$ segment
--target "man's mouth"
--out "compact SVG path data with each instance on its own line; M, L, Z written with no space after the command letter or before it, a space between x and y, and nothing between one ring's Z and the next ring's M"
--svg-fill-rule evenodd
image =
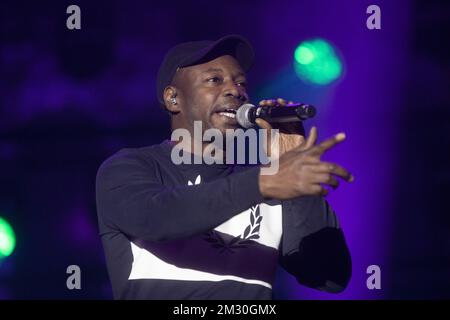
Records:
M237 109L240 107L240 103L230 103L217 108L214 112L219 115L221 118L226 120L230 123L237 123L236 116Z
M217 112L219 115L233 119L235 119L236 115L236 109L230 108L228 108L222 111Z

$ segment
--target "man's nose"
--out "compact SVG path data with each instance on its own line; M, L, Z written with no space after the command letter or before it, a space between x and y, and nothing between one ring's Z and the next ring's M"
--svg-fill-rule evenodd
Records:
M225 88L224 89L224 96L227 97L233 97L240 100L245 101L246 99L246 95L242 87L239 86L233 82L228 82L230 83L227 83Z

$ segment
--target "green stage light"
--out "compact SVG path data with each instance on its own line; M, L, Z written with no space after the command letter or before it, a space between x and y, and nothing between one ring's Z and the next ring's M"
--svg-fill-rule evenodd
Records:
M337 79L341 76L343 67L341 61L337 55L332 45L323 39L314 39L312 40L304 41L298 45L294 53L294 68L298 76L304 81L316 84L323 85L329 84Z
M13 251L15 247L16 241L15 235L13 230L9 223L7 221L0 217L0 259L9 256Z

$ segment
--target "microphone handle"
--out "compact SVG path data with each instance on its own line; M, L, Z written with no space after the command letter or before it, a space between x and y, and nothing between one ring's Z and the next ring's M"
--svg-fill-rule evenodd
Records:
M314 106L305 104L296 105L283 107L272 106L262 107L253 108L255 109L252 115L253 121L257 118L262 118L269 122L275 123L294 122L302 121L315 116L316 111Z

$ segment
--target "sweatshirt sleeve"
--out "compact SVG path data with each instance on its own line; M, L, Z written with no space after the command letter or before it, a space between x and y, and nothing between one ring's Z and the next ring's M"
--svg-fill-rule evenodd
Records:
M142 159L136 154L129 152L120 152L104 162L98 170L96 181L96 201L99 220L110 228L121 231L128 236L150 241L163 241L186 237L209 230L219 225L235 215L258 203L263 202L263 198L259 190L259 167L254 167L242 172L232 174L224 178L219 178L211 182L203 183L197 185L169 187L162 184L156 169L157 164L153 160Z
M344 236L334 212L325 199L320 196L306 196L283 202L283 235L280 253L280 264L285 270L294 275L299 283L309 287L333 293L341 292L346 288L351 276L351 257Z

